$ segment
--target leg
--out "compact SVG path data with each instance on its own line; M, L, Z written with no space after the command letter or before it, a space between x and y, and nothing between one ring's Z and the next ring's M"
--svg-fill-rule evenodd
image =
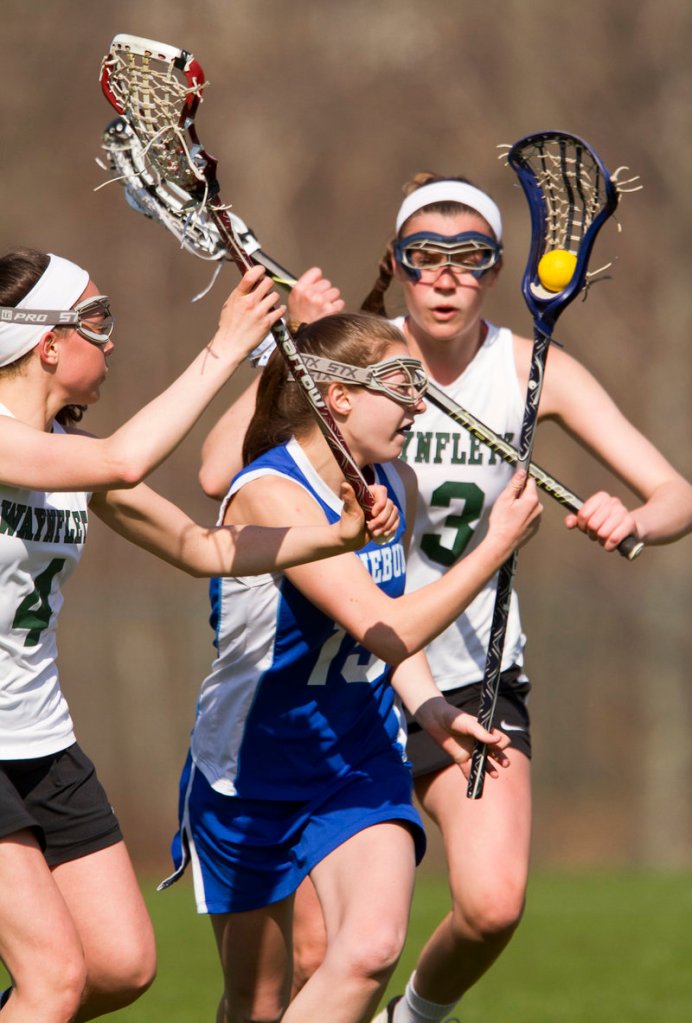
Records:
M283 1018L284 1023L357 1023L368 1020L401 953L406 935L415 868L413 839L407 828L395 822L386 822L369 827L347 840L318 864L311 874L323 909L327 935L327 951L322 963L289 1006Z
M80 1023L128 1005L146 990L154 979L156 966L153 929L125 845L122 841L104 849L53 867L53 878L67 905L83 946L87 970L87 982L84 1001L76 1019Z
M65 1023L73 1019L79 1006L86 980L86 970L79 936L68 909L31 831L21 831L0 840L0 956L13 980L12 994L2 1012L3 1023Z
M302 988L319 966L324 957L326 949L326 935L322 910L313 882L307 877L297 890L295 897L293 921L293 977L292 998Z
M224 975L225 991L217 1015L217 1023L278 1023L289 1001L292 963L291 930L293 898L283 900L256 911L227 914L215 914L211 917Z
M511 766L486 785L481 800L471 800L466 797L466 780L457 767L451 767L418 780L417 793L424 808L441 830L446 852L453 903L452 911L440 924L423 949L416 968L415 991L421 998L440 1004L454 1003L486 972L508 943L522 916L528 871L531 814L530 763L527 757L514 749Z

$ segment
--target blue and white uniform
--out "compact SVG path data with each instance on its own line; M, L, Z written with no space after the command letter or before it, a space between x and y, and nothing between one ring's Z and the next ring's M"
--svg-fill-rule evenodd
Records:
M411 778L406 756L402 713L389 682L391 669L310 602L281 572L252 577L214 579L210 589L217 656L201 688L188 759L181 783L180 830L172 848L179 870L167 884L192 860L198 911L218 913L256 909L291 894L315 865L348 838L372 824L388 820L402 820L412 829L420 858L424 845L421 821L411 802ZM342 503L320 478L295 439L260 456L236 477L219 514L222 522L227 502L246 484L265 475L296 481L320 505L330 523L338 521ZM403 487L395 467L375 466L378 479L399 509L401 520L396 536L386 545L369 544L356 554L377 585L391 598L403 594L405 583Z

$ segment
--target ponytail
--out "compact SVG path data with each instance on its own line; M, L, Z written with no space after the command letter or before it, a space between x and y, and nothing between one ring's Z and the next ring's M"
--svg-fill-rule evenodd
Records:
M393 278L393 252L394 244L393 239L388 245L384 255L380 261L378 269L378 277L371 290L363 301L360 308L364 312L387 317L384 300L384 296L390 285Z

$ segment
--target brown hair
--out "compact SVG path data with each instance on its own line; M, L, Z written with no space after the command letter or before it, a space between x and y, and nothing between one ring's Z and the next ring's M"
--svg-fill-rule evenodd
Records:
M262 374L258 391L256 409L245 436L243 447L243 464L248 464L273 447L286 442L293 436L302 436L314 423L314 415L299 383L289 379L289 373L282 354L274 350ZM359 313L355 314L340 314L324 317L311 324L302 324L293 336L301 352L326 357L358 367L366 367L381 360L392 344L404 342L400 331L381 317ZM325 391L329 384L318 384L321 391Z
M387 245L385 252L378 265L378 276L371 290L361 304L361 309L366 312L387 317L384 298L393 278L393 257L395 238L392 238ZM466 184L473 184L467 178L460 176L450 176L440 175L430 171L423 171L418 173L405 183L402 190L405 197L425 185L440 181L453 181ZM465 204L451 200L440 200L423 207L427 211L449 216L461 212L477 212ZM408 219L400 229L399 236L404 236L406 227L409 222Z
M32 289L49 266L49 254L30 248L20 248L0 258L0 306L15 307ZM79 422L87 406L73 404L64 407L56 416L57 421L64 426ZM0 367L0 374L8 377L18 373L31 357L31 351L4 367Z

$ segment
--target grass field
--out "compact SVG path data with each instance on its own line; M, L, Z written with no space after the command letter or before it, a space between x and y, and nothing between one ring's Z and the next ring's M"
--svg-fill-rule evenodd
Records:
M486 1023L490 1019L524 1023L687 1023L692 1017L692 875L641 873L539 873L533 875L525 919L512 944L485 979L467 996L457 1012L463 1023ZM195 914L188 879L164 893L155 894L153 883L144 885L158 936L160 967L156 984L137 1004L109 1017L115 1023L212 1023L221 983L208 920ZM443 878L420 872L407 947L390 986L390 994L401 990L422 940L445 910L448 898Z

